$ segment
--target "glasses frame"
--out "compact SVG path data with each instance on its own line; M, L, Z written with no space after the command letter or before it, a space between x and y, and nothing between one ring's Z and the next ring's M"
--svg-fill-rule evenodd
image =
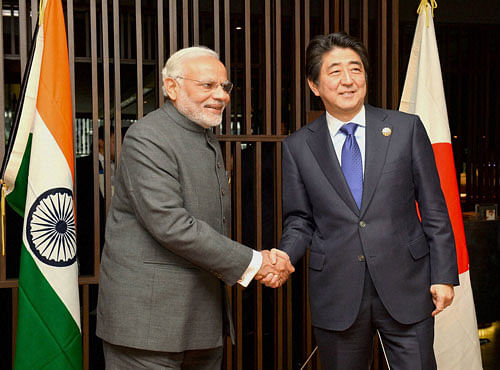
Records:
M229 95L234 87L233 83L228 80L225 81L221 83L213 81L202 81L194 79L187 78L182 76L170 76L171 78L176 79L182 79L199 83L202 87L206 88L209 91L214 91L220 86L223 90L225 92ZM206 86L213 83L214 87Z

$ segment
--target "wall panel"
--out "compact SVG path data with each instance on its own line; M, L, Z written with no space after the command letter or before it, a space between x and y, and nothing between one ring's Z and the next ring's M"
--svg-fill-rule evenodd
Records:
M233 204L232 237L256 249L269 249L278 245L282 227L281 194L281 140L307 123L308 119L323 109L320 101L309 93L304 77L305 49L309 40L319 32L343 29L361 37L368 45L373 67L368 100L376 105L396 105L398 97L398 0L377 0L374 5L366 0L323 0L319 5L309 0L205 0L68 0L63 2L68 22L70 58L75 121L86 120L92 123L85 133L75 130L75 136L93 142L81 156L90 158L92 173L77 172L77 181L91 189L89 198L76 207L91 205L91 240L80 243L79 248L89 252L81 257L82 268L88 262L89 270L80 277L84 355L84 369L102 369L102 355L99 341L95 336L95 309L101 247L103 243L102 227L112 194L111 151L104 151L104 193L99 189L98 128L104 126L104 147L109 148L115 131L115 161L119 161L122 134L128 126L163 103L161 73L164 61L180 47L195 45L206 39L218 51L228 70L228 75L236 84L222 125L216 129L225 157L226 168L230 176ZM238 343L232 348L226 340L223 366L228 369L298 369L315 349L308 302L308 273L306 259L298 265L293 278L281 288L272 290L253 283L246 289L236 286L228 289L233 307ZM31 38L25 0L1 2L3 9L19 16L3 16L0 22L9 31L0 42L0 137L10 130L10 122L3 113L14 109L15 99L12 94L12 86L19 85ZM8 348L12 348L16 324L17 292L16 257L16 240L7 246L7 257L0 258L0 287L12 293L11 330L1 335ZM306 368L321 369L316 352ZM376 17L370 17L369 3L376 8ZM4 70L17 76L2 80ZM12 359L11 352L7 357L10 367ZM6 148L0 144L0 155ZM75 159L78 168L81 157Z

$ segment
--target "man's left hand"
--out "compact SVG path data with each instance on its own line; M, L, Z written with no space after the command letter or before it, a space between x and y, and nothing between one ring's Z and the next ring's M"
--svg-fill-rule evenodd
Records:
M433 318L436 315L441 312L452 303L454 296L454 289L453 285L449 284L433 284L430 288L430 292L432 296L433 301L436 308L432 313Z

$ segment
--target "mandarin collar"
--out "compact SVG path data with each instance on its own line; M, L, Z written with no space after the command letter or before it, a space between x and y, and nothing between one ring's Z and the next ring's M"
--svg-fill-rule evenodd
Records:
M205 128L198 124L192 121L185 116L180 113L170 100L167 99L162 107L163 112L169 116L175 123L188 130L194 132L205 133L206 130L211 131L207 128Z

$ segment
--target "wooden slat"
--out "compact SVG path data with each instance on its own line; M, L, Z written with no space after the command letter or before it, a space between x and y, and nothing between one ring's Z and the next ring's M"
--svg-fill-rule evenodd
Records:
M113 44L114 48L113 53L114 75L114 106L115 138L115 165L118 164L121 152L122 139L121 128L122 130L121 107L121 71L120 66L121 58L120 41L119 43L120 31L120 15L119 0L113 0Z
M233 160L231 152L231 142L225 142L225 167L228 174L229 180L229 190L231 194L233 193L232 172L233 164L232 166ZM233 369L233 348L230 336L226 337L225 356L225 369ZM226 287L228 294L228 298L234 308L233 301L232 289L230 287ZM233 235L232 231L232 227L230 227L228 237L232 239ZM234 310L230 311L234 313Z
M280 141L286 137L285 135L274 135L270 136L262 135L216 135L219 140L234 142L240 141L249 142L273 142Z
M304 327L305 348L306 356L303 361L305 361L313 351L312 340L312 330L310 313L309 298L308 279L309 281L309 268L308 270L309 262L309 252L303 258L303 268L302 291L307 294L304 294L303 307L303 312L306 312L305 317L303 317ZM312 364L310 361L307 368L312 370Z
M18 289L17 287L12 289L12 343L12 367L14 370L14 363L16 351L16 337L17 333L18 315Z
M157 0L157 27L158 53L157 57L158 61L157 65L159 70L157 71L160 81L158 91L158 106L162 106L164 102L163 83L162 70L164 66L165 62L164 36L164 17L163 0Z
M11 18L9 24L10 22L10 53L8 54L15 55L17 52L15 48L16 42L15 38L16 36L14 17L14 5L12 2L10 5ZM21 82L22 80L22 71L21 73Z
M199 26L199 5L198 0L192 0L193 2L193 10L192 8L193 16L193 22L192 20L193 28L193 45L199 45L199 31L200 33Z
M26 0L19 0L19 50L20 56L21 78L22 82L27 62L28 45L27 34L27 17ZM11 18L14 19L14 17Z
M271 67L271 6L270 2L266 1L264 7L265 5L265 31L264 29L265 37L265 95L265 101L264 105L265 113L265 135L272 135L272 124L271 120L272 110L272 102L271 98L272 90Z
M189 6L189 0L184 0L182 1L183 23L182 21L183 27L183 47L185 48L189 46L189 9L188 4Z
M308 46L310 39L310 25L311 21L310 12L310 0L304 0L304 13L303 17L304 21L304 45ZM303 84L304 88L305 106L305 112L310 112L310 90L305 79L304 78ZM301 47L301 54L305 56L305 49L303 52Z
M89 370L90 366L89 361L90 350L89 329L89 285L83 285L82 290L82 300L81 304L83 309L82 316L82 336L83 354L82 352L83 360L83 370Z
M224 21L223 19L224 27L224 47L225 51L224 62L227 72L228 80L231 80L231 63L230 56L231 58L230 39L230 33L231 35L230 26L230 0L224 0ZM231 134L231 104L228 104L226 108L225 119L225 128L224 132L227 136Z
M137 119L141 119L143 116L144 107L143 100L143 54L142 21L142 17L141 0L135 0L135 9L136 31L136 54L137 76Z
M363 0L362 3L362 8L361 12L362 18L362 41L368 51L369 45L369 7L368 0Z
M255 170L254 174L255 204L255 213L254 217L255 225L255 232L256 250L262 250L262 171L262 142L256 142L255 147ZM256 352L255 356L257 369L262 370L263 368L263 314L262 310L263 306L262 293L262 285L258 283L255 287L256 293L255 308L256 326L255 330L256 334L256 342L255 344Z
M102 35L102 43L103 47L102 54L103 76L103 92L104 114L104 167L105 189L105 199L106 215L109 209L111 198L111 178L110 141L110 85L109 62L109 48L108 15L108 1L101 1Z
M343 3L343 25L344 25L343 29L348 35L350 32L350 0L344 0Z
M276 135L282 134L281 126L282 118L281 110L282 98L281 90L282 86L281 63L281 49L282 45L281 40L281 0L276 0L275 3L275 68L274 73L275 71L275 89L274 93L275 103L275 113Z
M38 20L38 1L36 0L31 0L31 29L32 33L31 33L33 36L36 26L36 24ZM68 14L69 12L69 2L68 4Z
M96 9L96 0L90 0L90 17L91 39L91 60L92 82L92 116L93 138L92 150L93 156L93 193L94 215L94 276L98 276L99 270L100 231L100 222L105 220L100 220L99 184L98 163L98 155L99 151L98 146L98 95L97 52L97 32Z
M220 59L220 40L221 36L220 31L220 15L219 13L220 9L220 5L219 0L213 0L213 8L214 14L213 12L214 30L214 49L219 56ZM215 132L217 135L221 133L221 125L217 125L215 128ZM221 122L225 122L224 120Z
M170 55L172 55L177 49L177 9L176 0L169 0L169 35L170 51Z
M387 108L387 35L387 0L380 0L381 4L381 17L380 21L381 27L380 39L381 45L380 72L381 84L381 101L380 103L382 108Z
M330 13L329 15L330 9L330 0L323 0L323 32L325 35L330 33Z
M234 235L235 240L241 243L242 241L242 169L241 146L241 142L236 142L234 155L235 157L235 163L233 179L234 185L233 189L235 194L234 201L235 210L234 210L236 230L236 235ZM243 330L242 319L243 315L242 306L242 287L237 283L235 287L235 297L233 297L233 312L235 312L234 321L236 324L236 361L236 370L243 370Z
M276 288L274 296L276 309L275 310L274 320L275 324L275 345L276 351L275 364L275 368L279 370L284 369L284 345L283 314L284 310L283 299L283 287L281 287L277 289ZM275 201L276 207L275 207L276 240L276 244L277 246L281 237L282 223L282 193L281 186L282 182L281 161L281 143L277 143L275 153L275 197L276 195ZM288 360L290 361L291 351L291 345L287 340L287 346ZM288 363L288 369L291 365L291 362Z
M213 0L214 18L214 49L220 56L220 40L221 36L220 31L220 4L219 0Z
M244 19L245 27L244 31L245 39L245 94L244 98L245 104L245 131L247 135L251 135L252 123L251 114L252 110L251 103L251 36L250 13L250 0L245 0L244 13Z
M336 32L340 31L340 17L341 19L340 10L340 0L334 0L334 11L333 15L334 19L334 32Z
M132 59L132 20L131 22L132 17L131 14L127 14L126 20L127 22L127 35L126 39L127 43L127 51L125 57L129 59Z
M399 0L392 0L392 28L391 35L392 33L391 54L391 109L397 109L399 105Z
M300 128L301 124L301 49L300 45L301 31L300 27L301 15L300 6L301 0L295 0L294 17L294 85L293 91L294 103L294 115L295 113L293 128L293 132Z

